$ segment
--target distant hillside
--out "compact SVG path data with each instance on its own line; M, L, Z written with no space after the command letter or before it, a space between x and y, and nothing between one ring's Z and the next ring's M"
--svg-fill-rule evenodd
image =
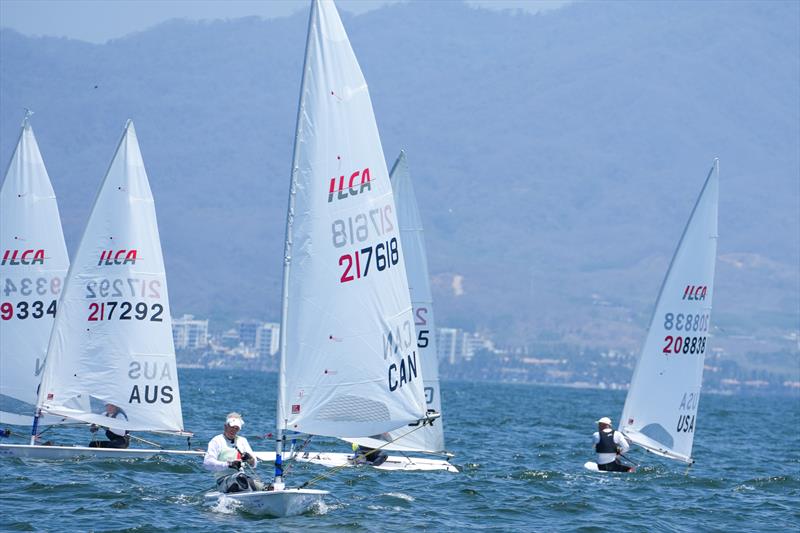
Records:
M401 3L344 20L369 85L388 163L405 147L424 219L439 323L493 331L507 344L549 340L637 348L666 268L713 157L721 159L720 241L714 319L722 336L756 337L772 344L799 327L800 277L800 4L795 2L579 3L540 15L473 9L456 2ZM0 32L0 161L10 159L24 106L36 110L33 122L60 204L69 248L74 251L96 191L127 117L135 121L157 206L174 314L189 312L227 321L253 316L277 319L286 198L307 13L270 21L254 18L202 23L175 21L102 45ZM455 276L462 278L463 295L452 289Z

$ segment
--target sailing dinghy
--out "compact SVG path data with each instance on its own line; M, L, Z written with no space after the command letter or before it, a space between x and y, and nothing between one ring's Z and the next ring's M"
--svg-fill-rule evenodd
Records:
M419 212L405 152L401 151L390 172L391 181L398 211L397 216L405 260L417 337L417 347L424 378L424 392L428 412L442 413L438 372L438 359L435 334L435 326L423 226ZM343 439L368 448L400 452L400 454L389 454L386 460L377 466L363 463L379 470L394 471L442 471L459 472L448 460L407 455L407 453L452 456L444 448L443 415L432 423L419 427L416 423L374 437L356 438ZM331 467L355 466L360 464L354 454L339 452L302 452L292 459L302 462L309 462Z
M37 391L62 286L69 264L56 198L29 119L32 112L26 112L17 145L10 161L0 193L0 330L0 423L30 428L32 424L37 402ZM42 425L62 424L65 420L61 417L48 416L41 421ZM7 445L0 443L0 456L5 453Z
M648 451L667 458L690 464L695 462L691 456L705 356L709 349L708 345L717 245L719 170L715 159L679 243L661 288L650 324L648 334L635 368L620 420L618 429L630 441ZM587 461L585 468L598 471L596 463Z
M42 416L56 416L83 423L112 428L119 432L145 431L191 436L184 432L165 271L154 204L133 124L128 120L114 157L99 190L86 228L65 281L47 352L38 398L38 411L33 424L31 445L6 446L3 453L26 457L59 458L82 456L103 457L146 457L158 454L197 455L201 452L155 449L122 449L81 446L36 446L38 423Z
M328 491L305 488L317 480L308 481L299 488L287 488L284 482L283 455L286 432L340 438L379 435L427 418L422 375L393 194L367 87L333 1L312 0L296 131L286 227L276 429L275 478L269 491L229 494L207 493L207 502L230 498L250 513L286 516L303 513L318 505Z

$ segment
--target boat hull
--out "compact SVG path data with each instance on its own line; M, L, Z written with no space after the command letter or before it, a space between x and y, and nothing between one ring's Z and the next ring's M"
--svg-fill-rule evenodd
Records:
M603 473L607 473L604 471L599 470L597 463L589 461L584 464L584 468L585 468L590 471L594 472Z
M62 460L80 458L105 459L128 458L150 458L156 456L203 456L203 451L183 450L145 449L133 448L124 449L102 448L95 448L79 446L55 446L4 444L0 444L0 457L12 457L36 459Z
M612 473L625 473L627 472L609 471L599 470L597 463L589 461L584 464L584 468L590 471L599 473L603 474ZM635 467L634 470L631 470L630 473L635 472Z
M309 512L315 506L322 502L324 496L330 493L328 491L312 489L285 489L273 491L262 491L225 494L216 491L206 494L204 498L207 504L214 504L228 500L236 502L237 508L247 513L261 516L284 517L295 516Z
M386 461L378 466L373 466L366 463L353 463L351 454L340 452L310 452L291 457L291 460L308 463L316 464L330 468L337 467L345 467L368 466L377 470L394 471L443 471L458 473L458 469L447 461L442 459L436 459L389 455ZM274 461L275 457L274 452L255 452L256 457L262 461Z

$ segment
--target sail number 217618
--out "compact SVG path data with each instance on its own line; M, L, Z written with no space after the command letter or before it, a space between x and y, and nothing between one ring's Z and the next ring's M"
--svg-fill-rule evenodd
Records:
M339 259L339 266L344 267L340 277L340 282L344 283L365 277L372 272L379 271L383 271L397 265L399 261L399 252L397 238L394 237L390 240L343 255Z

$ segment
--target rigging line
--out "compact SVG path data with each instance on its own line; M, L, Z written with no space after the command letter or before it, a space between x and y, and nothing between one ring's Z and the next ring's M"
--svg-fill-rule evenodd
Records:
M334 467L303 483L299 488L304 488L330 476L342 469L350 466L348 462L344 464ZM381 450L386 446L426 426L422 423L418 425L418 426L397 438L387 442L379 447L374 449L366 454L365 456L371 455Z
M159 449L163 449L163 446L159 444L140 437L138 437L130 433L129 432L129 436L134 439L139 440L137 441L143 442L152 446L158 447Z
M400 451L399 453L404 457L412 464L416 464L413 460L413 458L407 455L407 453Z
M288 475L292 469L296 460L296 458L311 441L312 437L310 435L300 446L296 448L293 446L284 469L284 475Z
M258 482L265 486L267 485L260 477L256 472L255 468L251 466L247 461L241 460L241 466L239 472L244 473L244 468L245 466L249 469L253 479ZM234 442L234 448L240 456L244 455ZM256 457L252 454L248 454L252 457Z

